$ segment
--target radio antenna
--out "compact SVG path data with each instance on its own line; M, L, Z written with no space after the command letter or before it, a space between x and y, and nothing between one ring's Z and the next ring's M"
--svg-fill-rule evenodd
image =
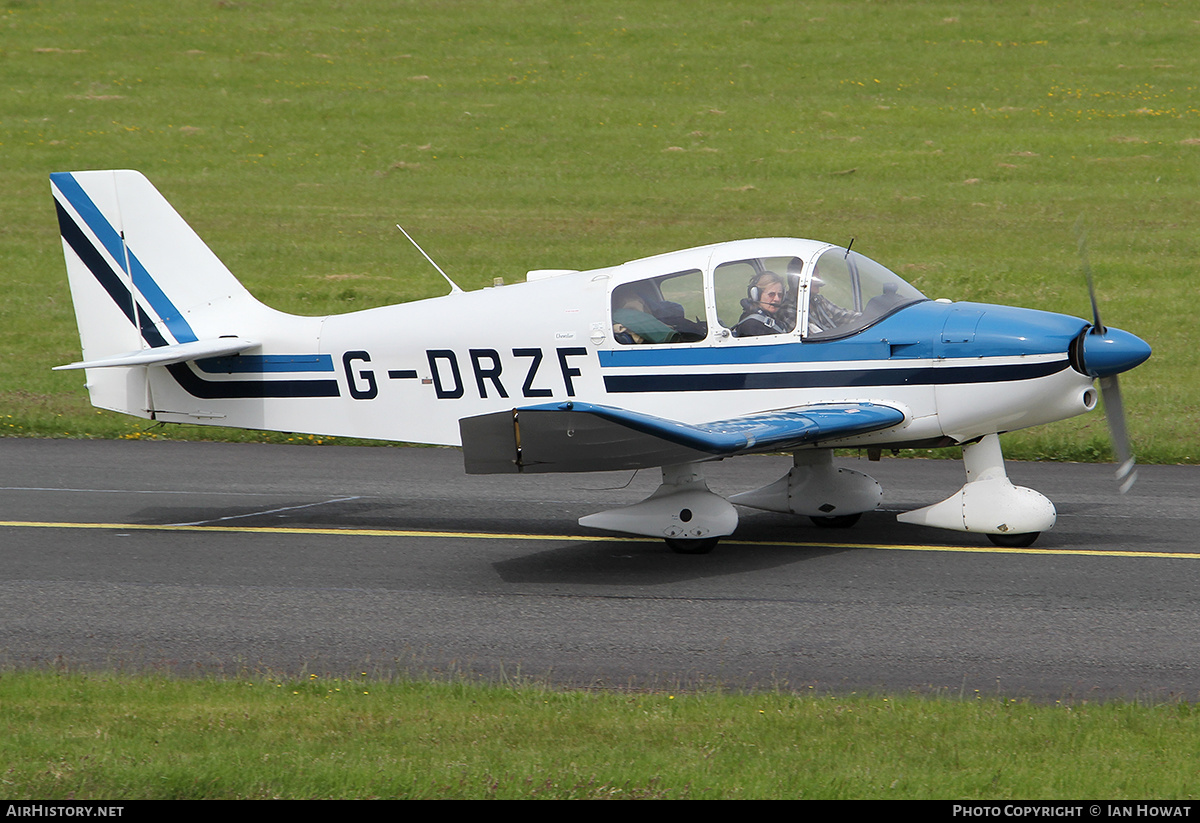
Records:
M446 281L450 285L452 293L464 291L458 285L454 283L435 261L430 257L402 226L396 223L396 228L400 230L404 235L417 249L439 273Z

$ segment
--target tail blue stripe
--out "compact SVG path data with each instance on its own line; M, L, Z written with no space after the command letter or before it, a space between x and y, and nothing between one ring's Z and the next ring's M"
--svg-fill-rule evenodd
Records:
M100 241L105 248L126 274L130 274L125 268L125 259L127 251L133 286L145 299L179 343L193 342L198 339L190 326L133 252L128 250L120 235L70 173L59 172L50 174L52 181Z
M150 347L159 348L169 344L143 306L130 291L125 280L121 278L57 199L55 205L62 237ZM257 380L206 381L181 362L165 367L185 391L199 398L275 398L340 397L340 391L337 380ZM334 371L330 355L268 355L248 358L246 363L253 364L253 369L220 369L220 371ZM52 177L63 194L87 222L86 211L90 210L92 219L88 224L100 238L103 233L96 230L96 225L108 226L107 222L69 174L56 172ZM207 362L212 363L224 360L210 358ZM121 260L123 255L113 254L114 259ZM197 339L193 335L186 342Z

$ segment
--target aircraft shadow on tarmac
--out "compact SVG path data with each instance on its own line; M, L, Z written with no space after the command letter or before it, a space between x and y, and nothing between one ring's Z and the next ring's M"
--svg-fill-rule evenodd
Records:
M803 518L766 513L747 515L735 535L725 538L711 554L692 556L675 554L661 540L600 534L577 526L573 511L552 519L488 518L434 516L427 510L410 511L402 502L375 497L314 505L312 500L278 500L267 506L188 506L148 507L137 511L130 520L149 526L213 528L329 529L395 531L400 539L422 539L411 532L493 535L496 541L520 541L528 535L529 553L492 564L503 580L512 583L630 584L659 585L690 579L717 577L781 567L847 552L910 541L914 531L927 531L936 539L945 540L945 534L934 530L897 529L889 513L869 513L852 529L820 529ZM547 545L544 536L562 535L564 540Z

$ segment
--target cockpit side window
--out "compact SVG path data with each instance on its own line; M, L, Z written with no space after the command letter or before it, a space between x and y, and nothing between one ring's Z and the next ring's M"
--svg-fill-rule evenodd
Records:
M702 271L690 270L618 285L613 291L611 304L613 337L619 344L626 345L661 343L684 343L702 340L707 336L707 328Z
M738 339L788 333L796 328L799 276L804 264L799 258L779 257L732 261L718 265L713 272L719 323Z

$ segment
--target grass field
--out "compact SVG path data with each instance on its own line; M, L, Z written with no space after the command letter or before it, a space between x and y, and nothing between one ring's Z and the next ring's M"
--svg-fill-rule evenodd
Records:
M589 268L701 243L752 236L793 235L847 242L898 271L928 294L1090 314L1072 227L1084 217L1105 320L1147 338L1156 355L1123 382L1140 459L1190 463L1200 458L1200 390L1190 276L1197 255L1200 169L1200 54L1194 47L1200 18L1187 3L1070 2L1054 4L879 2L734 3L492 2L133 2L11 0L0 7L2 258L7 292L0 306L0 434L64 437L247 437L216 429L163 429L89 409L80 374L49 371L79 354L47 179L50 171L132 166L147 174L257 296L280 310L324 314L444 293L444 283L392 227L401 221L465 288L520 278L530 268ZM1109 453L1103 418L1095 414L1005 438L1011 457L1104 460Z
M865 695L565 692L536 686L502 688L458 681L436 682L306 679L299 681L258 676L221 681L28 672L0 674L0 756L7 800L69 798L77 800L334 798L555 799L827 799L1065 800L1194 799L1198 713L1188 703L1040 705L976 693L935 697Z

